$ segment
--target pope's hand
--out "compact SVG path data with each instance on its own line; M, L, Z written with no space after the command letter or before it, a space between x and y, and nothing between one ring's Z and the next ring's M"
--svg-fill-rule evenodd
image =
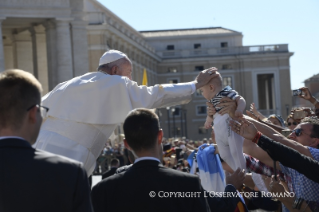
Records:
M220 75L217 71L218 69L214 67L207 69L200 72L197 77L196 76L195 83L196 89L198 89L202 87L207 84L210 80L216 77L220 76Z

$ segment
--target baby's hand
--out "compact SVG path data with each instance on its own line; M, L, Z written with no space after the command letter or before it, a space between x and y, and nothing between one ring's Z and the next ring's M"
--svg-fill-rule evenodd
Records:
M243 117L243 115L242 111L238 110L235 111L235 116L238 118Z

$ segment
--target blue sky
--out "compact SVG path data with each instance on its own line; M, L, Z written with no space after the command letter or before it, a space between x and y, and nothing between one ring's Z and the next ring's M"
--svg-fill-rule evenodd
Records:
M291 76L291 88L294 89L304 86L303 81L312 76L319 73L319 0L305 0L301 1L293 0L266 0L268 1L245 0L241 1L229 0L218 1L214 0L164 0L158 1L134 0L98 0L114 13L138 31L145 30L175 29L184 28L216 27L219 26L238 31L243 33L243 45L289 44L289 51L295 54L290 58Z

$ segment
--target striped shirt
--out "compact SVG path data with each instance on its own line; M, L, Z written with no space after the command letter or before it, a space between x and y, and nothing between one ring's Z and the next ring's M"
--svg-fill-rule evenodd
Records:
M240 96L238 95L237 91L233 90L232 89L230 86L226 86L225 88L215 95L215 97L208 102L212 103L217 113L218 112L223 108L217 106L220 102L220 100L224 97L228 97L234 100L238 97Z

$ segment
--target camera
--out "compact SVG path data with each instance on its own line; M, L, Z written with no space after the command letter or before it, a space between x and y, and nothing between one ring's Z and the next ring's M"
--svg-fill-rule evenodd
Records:
M298 96L303 94L302 90L300 89L295 89L297 90L292 90L292 95L294 96Z

